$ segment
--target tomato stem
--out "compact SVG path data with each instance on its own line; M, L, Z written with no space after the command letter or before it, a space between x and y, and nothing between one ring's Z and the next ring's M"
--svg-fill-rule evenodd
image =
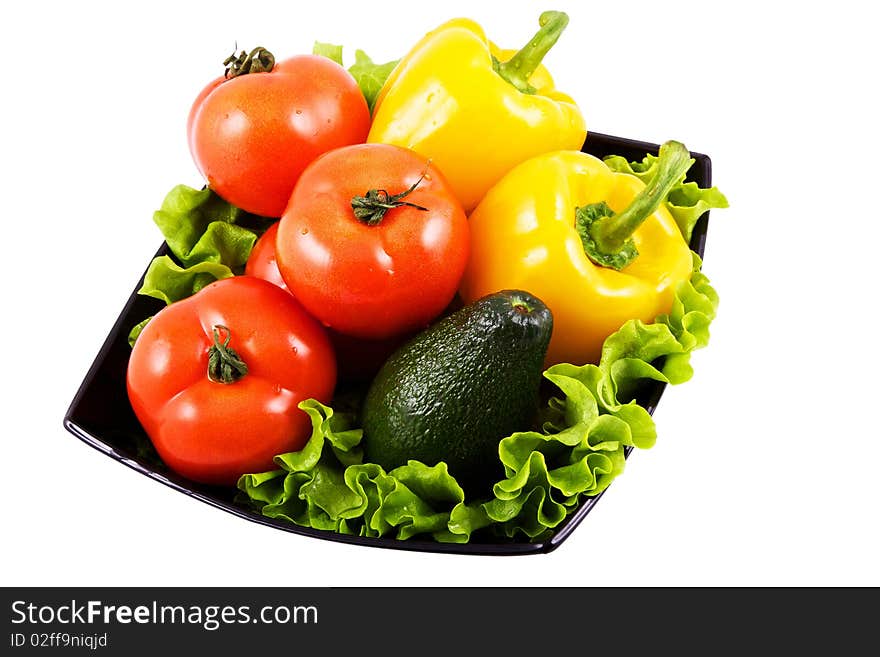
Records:
M270 72L273 68L275 63L275 59L271 52L262 47L256 47L249 53L243 50L237 56L234 52L225 59L223 63L226 68L224 75L225 79L230 79L242 75L253 73Z
M351 201L351 206L357 219L369 226L374 226L380 224L388 210L403 206L411 207L421 211L428 211L425 207L409 202L401 200L414 191L423 180L427 172L427 166L417 181L408 189L398 194L390 195L383 189L371 189L363 196L354 196Z
M231 339L231 331L223 325L216 325L212 328L214 343L209 350L208 377L213 382L225 384L234 383L248 373L248 368L246 364L233 349L228 346ZM225 340L221 343L220 336L220 330L225 331L226 335Z

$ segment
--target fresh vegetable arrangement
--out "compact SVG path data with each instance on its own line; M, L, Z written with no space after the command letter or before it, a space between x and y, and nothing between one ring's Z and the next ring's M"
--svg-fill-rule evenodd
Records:
M427 34L399 61L377 64L359 50L350 69L342 66L342 48L326 44L279 62L263 47L226 58L225 73L198 92L187 121L189 146L205 188L175 187L154 216L171 252L152 261L139 292L166 302L157 314L131 327L127 386L132 408L164 464L181 476L209 485L237 487L240 502L265 516L323 530L370 537L430 537L437 541L530 540L551 534L586 498L600 494L623 470L629 449L653 446L656 426L637 398L646 380L678 384L691 378L690 353L706 344L719 300L689 245L694 224L708 209L728 206L723 193L686 180L693 160L683 144L671 140L636 163L614 155L600 159L581 151L587 132L582 112L572 98L556 90L542 60L569 22L564 12L544 12L536 34L520 52L501 49L472 20L454 19Z

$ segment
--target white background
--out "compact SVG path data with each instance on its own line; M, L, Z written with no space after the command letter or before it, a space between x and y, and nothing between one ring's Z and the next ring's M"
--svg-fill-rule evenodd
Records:
M0 28L3 59L0 106L2 211L2 402L3 533L0 581L4 585L477 585L880 585L878 368L877 293L878 230L877 177L876 25L862 3L547 2L264 2L255 3L7 3ZM64 412L132 288L162 239L150 217L172 185L201 185L185 144L185 118L193 99L234 46L264 45L281 57L311 50L314 39L346 44L347 64L358 46L381 62L398 57L427 30L456 15L473 16L501 46L520 46L532 33L541 9L566 9L572 23L546 61L560 87L579 101L591 130L655 142L673 138L712 157L714 180L730 199L731 209L712 212L704 269L722 297L710 347L694 355L694 380L666 391L655 417L660 437L654 449L634 453L625 471L568 541L552 554L513 558L448 556L364 548L302 537L240 520L160 485L89 448L61 428Z

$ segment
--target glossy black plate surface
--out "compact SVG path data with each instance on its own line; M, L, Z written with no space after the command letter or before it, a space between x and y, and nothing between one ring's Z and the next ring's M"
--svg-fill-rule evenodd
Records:
M368 546L429 552L494 555L511 555L549 552L559 546L581 522L603 495L588 498L560 524L550 538L540 541L471 542L466 544L449 544L426 540L358 537L298 526L286 521L264 517L255 511L234 501L236 490L204 486L180 477L163 466L149 447L149 443L129 404L125 383L125 375L130 348L127 339L130 329L143 319L156 313L163 305L160 301L135 293L142 285L142 278L137 283L78 390L64 417L64 427L92 447L137 471L181 492L239 517L285 531L315 538ZM588 136L583 150L599 157L612 154L621 155L630 160L640 160L647 153L657 153L657 144L593 133ZM711 186L711 161L707 155L691 152L695 162L687 176L702 187ZM654 411L666 386L652 381L639 396L639 401L650 412ZM702 256L705 244L709 212L699 219L693 232L691 248ZM169 253L164 242L157 255Z

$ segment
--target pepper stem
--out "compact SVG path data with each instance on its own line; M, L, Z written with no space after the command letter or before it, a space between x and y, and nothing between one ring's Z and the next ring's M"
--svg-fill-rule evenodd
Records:
M657 162L657 169L650 181L622 212L615 214L604 201L576 208L575 227L581 238L585 253L595 264L620 271L639 255L631 236L637 228L652 214L667 196L672 187L681 181L693 162L687 149L680 142L668 141L660 147Z
M225 384L233 383L247 374L248 368L246 364L233 349L228 346L231 339L231 331L223 325L216 325L212 328L214 343L209 350L208 378L213 382ZM225 340L221 343L220 336L220 329L226 332Z
M237 56L234 52L223 61L225 68L224 77L228 79L251 73L256 73L269 72L273 69L275 62L275 58L271 52L262 47L256 47L250 53L246 53L243 49Z
M544 57L557 41L570 20L566 13L558 11L545 11L539 17L540 28L527 44L506 62L493 61L495 71L502 77L523 93L535 93L535 88L529 83L529 79L540 64Z
M421 211L427 211L428 208L406 201L401 200L414 191L423 180L427 172L427 166L419 178L412 186L400 193L391 196L385 189L370 189L365 195L352 197L351 205L356 219L369 226L374 226L380 224L388 210L403 206L411 207Z
M644 189L634 198L626 209L612 217L606 218L593 224L590 231L600 250L607 252L619 250L635 231L657 208L667 195L672 187L679 182L693 163L688 150L682 143L675 141L667 141L659 149L656 173Z

